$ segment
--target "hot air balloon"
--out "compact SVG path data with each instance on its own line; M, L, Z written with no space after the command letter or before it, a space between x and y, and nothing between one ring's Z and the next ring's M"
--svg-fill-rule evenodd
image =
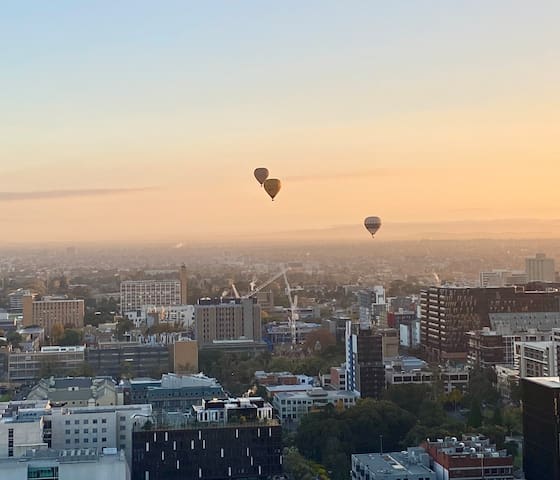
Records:
M264 181L263 185L265 190L273 200L280 190L281 188L281 183L279 179L268 179Z
M268 177L269 176L269 172L267 168L262 167L260 168L256 168L254 171L254 175L257 180L261 185L262 186L264 182Z
M381 225L381 220L379 217L375 216L369 216L371 217L367 217L364 221L364 224L367 230L371 233L371 234L373 238L376 232L377 232Z

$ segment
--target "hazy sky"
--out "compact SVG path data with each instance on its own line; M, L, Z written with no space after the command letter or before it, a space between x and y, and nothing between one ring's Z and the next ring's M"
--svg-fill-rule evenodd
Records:
M391 223L506 218L559 218L560 136L560 4L557 0L379 1L118 1L55 1L3 2L0 22L0 224L4 241L160 240L184 242L212 237L223 241L256 234L360 224L366 215L381 215L388 237ZM252 177L254 167L266 166L284 185L273 203Z

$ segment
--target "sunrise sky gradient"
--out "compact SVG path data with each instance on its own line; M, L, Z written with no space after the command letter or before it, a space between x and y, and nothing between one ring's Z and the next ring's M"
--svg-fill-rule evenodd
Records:
M0 21L0 224L5 242L46 241L225 241L278 232L323 230L342 225L359 225L367 214L381 216L388 239L391 223L464 221L519 218L560 219L560 1L531 2L516 0L422 1L358 1L294 0L278 2L248 1L67 1L4 2ZM267 166L273 176L283 180L283 189L272 203L252 176L254 167Z

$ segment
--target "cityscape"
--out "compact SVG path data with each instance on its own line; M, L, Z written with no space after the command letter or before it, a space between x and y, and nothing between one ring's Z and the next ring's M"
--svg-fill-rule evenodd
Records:
M0 156L0 480L409 480L560 480L560 217L558 210L560 72L558 30L560 3L494 0L483 2L286 0L282 2L163 0L21 2L5 1L0 16L1 57Z

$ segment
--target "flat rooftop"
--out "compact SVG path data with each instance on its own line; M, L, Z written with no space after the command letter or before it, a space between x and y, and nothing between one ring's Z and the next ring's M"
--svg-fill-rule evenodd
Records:
M417 476L418 475L435 478L433 471L423 464L414 459L414 455L409 452L394 452L385 454L376 453L364 454L355 454L351 456L355 458L367 468L370 472L387 474L392 473L406 476L411 475Z
M535 383L551 388L560 389L560 377L526 377L522 380Z

